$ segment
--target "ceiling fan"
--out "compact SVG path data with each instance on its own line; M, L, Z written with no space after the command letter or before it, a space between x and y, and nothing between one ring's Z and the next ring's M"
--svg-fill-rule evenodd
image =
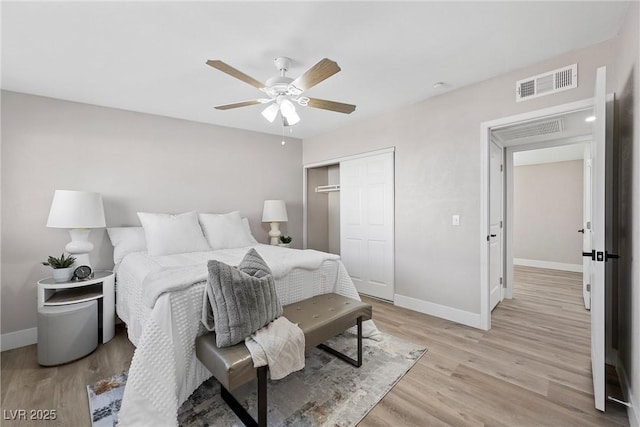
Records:
M356 109L355 105L302 96L303 93L341 70L337 63L327 58L321 60L296 79L289 78L285 75L291 63L291 59L286 57L279 57L274 60L276 68L280 71L280 75L268 79L265 84L232 67L220 60L208 60L207 64L264 92L268 97L214 107L220 110L225 110L259 104L269 104L261 113L272 124L279 112L282 118L284 126L292 126L299 122L300 118L296 111L294 104L349 114Z

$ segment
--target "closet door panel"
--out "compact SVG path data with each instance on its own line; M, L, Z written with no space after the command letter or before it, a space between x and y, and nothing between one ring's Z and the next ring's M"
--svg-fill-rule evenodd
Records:
M359 292L388 300L393 300L394 288L394 169L394 153L385 153L341 162L340 167L341 192L340 196L341 216L341 252L343 261ZM356 246L355 241L361 242Z

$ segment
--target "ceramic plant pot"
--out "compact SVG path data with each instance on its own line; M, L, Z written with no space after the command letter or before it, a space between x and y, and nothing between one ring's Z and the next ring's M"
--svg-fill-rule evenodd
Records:
M69 268L65 268L53 269L53 277L55 282L57 283L70 281L73 276L73 273L74 269L70 267Z

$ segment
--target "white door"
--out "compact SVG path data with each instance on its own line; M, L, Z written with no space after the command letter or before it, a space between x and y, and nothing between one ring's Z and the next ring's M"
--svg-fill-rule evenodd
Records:
M504 298L503 287L503 258L502 231L503 209L503 149L493 142L491 142L490 149L490 183L489 194L490 198L489 251L490 274L489 278L490 292L490 305L491 311Z
M601 67L597 71L594 99L594 114L596 118L592 128L593 136L591 153L592 163L592 220L591 247L595 256L593 260L589 257L591 268L591 358L595 405L596 409L604 411L605 407L605 160L606 138L606 67Z
M392 301L394 294L394 153L390 152L340 162L340 198L341 220L340 235L342 260L358 291L365 294Z
M592 249L591 243L591 214L592 174L591 169L592 165L591 154L591 143L586 143L584 151L583 180L583 228L579 231L583 233L583 253L591 253ZM585 256L583 259L583 297L586 310L591 308L591 294L590 290L591 276L591 258Z

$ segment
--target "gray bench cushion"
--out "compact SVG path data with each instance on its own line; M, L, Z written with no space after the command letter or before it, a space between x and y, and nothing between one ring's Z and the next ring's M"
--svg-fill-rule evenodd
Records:
M305 335L305 345L307 349L314 347L321 343L355 325L358 317L362 317L362 321L372 319L372 308L369 304L336 294L323 294L284 307L284 316L293 323L297 323ZM256 378L256 372L249 352L243 343L231 347L223 348L217 348L215 333L209 333L196 338L196 354L199 359L227 390L232 390Z

